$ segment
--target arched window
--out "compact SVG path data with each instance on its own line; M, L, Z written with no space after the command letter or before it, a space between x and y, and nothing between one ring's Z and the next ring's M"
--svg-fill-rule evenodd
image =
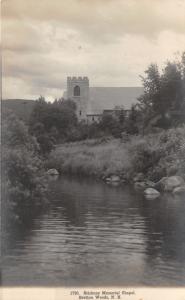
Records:
M80 87L79 86L75 86L74 89L74 96L80 96Z

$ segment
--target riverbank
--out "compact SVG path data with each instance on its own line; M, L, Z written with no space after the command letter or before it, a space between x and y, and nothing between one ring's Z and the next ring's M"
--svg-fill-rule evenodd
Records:
M129 136L126 140L125 138L119 139L109 138L95 139L58 145L51 153L46 163L46 168L56 168L60 173L65 174L64 173L87 176L92 176L98 178L105 178L115 174L121 177L121 178L130 182L138 174L144 174L145 180L151 180L156 182L165 176L179 175L184 177L185 173L185 127L166 130L161 131L161 132L144 136L139 135L135 136Z

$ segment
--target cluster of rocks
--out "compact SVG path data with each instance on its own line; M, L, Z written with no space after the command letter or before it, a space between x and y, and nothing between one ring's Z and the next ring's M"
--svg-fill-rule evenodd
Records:
M133 182L135 189L145 192L144 193L144 194L147 199L154 199L160 197L161 193L165 192L169 192L175 194L185 194L185 183L184 179L180 176L175 175L177 176L163 177L159 182L155 183L149 180L146 180L144 175L143 173L139 173L133 178ZM128 181L124 173L119 175L113 174L107 177L106 176L102 178L106 183L111 185L113 186L117 186ZM50 177L48 178L54 179L58 178L59 174L59 172L55 169L49 169L46 174Z
M164 177L159 181L156 183L146 180L144 180L144 175L142 174L138 174L134 179L134 187L137 189L143 190L144 192L145 197L149 199L153 199L157 198L164 192L168 192L176 194L185 194L185 183L184 179L180 176L175 175L177 176Z

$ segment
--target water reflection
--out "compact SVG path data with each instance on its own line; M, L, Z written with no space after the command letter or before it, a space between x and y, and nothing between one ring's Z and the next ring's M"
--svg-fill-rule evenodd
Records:
M28 223L15 221L13 225L8 228L4 239L3 280L3 285L60 285L64 286L79 285L99 286L104 285L145 285L180 286L185 285L185 202L181 199L168 196L154 200L146 200L128 187L111 187L99 182L69 178L62 178L52 184L50 192L50 206L47 210L25 216Z

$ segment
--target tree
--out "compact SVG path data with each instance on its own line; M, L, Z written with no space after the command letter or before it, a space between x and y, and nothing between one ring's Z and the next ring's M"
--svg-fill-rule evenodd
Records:
M185 58L183 53L182 59L180 63L174 62L167 62L161 74L160 73L156 64L151 64L145 72L146 76L145 77L141 77L144 89L144 93L138 100L138 107L142 113L143 119L143 128L147 127L150 123L156 120L156 125L163 128L173 126L178 123L183 122L183 118L178 117L182 115L182 110L184 106L184 97L185 93L184 84L184 70Z
M118 119L111 114L103 113L102 118L99 124L99 129L103 131L105 134L110 135L110 134L114 136L115 137L119 137L121 136L121 132L122 130L119 122Z
M3 164L2 165L4 186L8 195L7 197L10 201L15 203L17 205L25 203L29 204L34 203L40 203L45 193L47 187L44 174L43 162L39 157L39 146L35 138L29 135L28 130L25 124L21 121L11 114L5 117L3 121L2 128L2 140L3 144L2 157Z
M168 62L161 76L161 90L163 106L163 111L167 110L166 105L168 105L168 106L171 110L180 109L182 104L183 98L183 82L181 77L181 73L176 63L174 63Z
M139 103L138 105L139 109L142 111L143 117L143 119L144 127L148 122L156 113L160 113L161 111L161 87L160 76L158 68L159 67L155 64L151 64L145 72L146 76L145 77L141 76L142 81L144 89L144 94L138 98Z
M75 111L76 110L76 106L74 102L70 100L57 99L52 103L47 103L43 97L41 97L36 101L35 106L31 115L29 125L29 131L32 135L36 137L38 142L40 146L40 149L43 155L46 155L53 149L54 145L60 142L65 141L69 139L69 134L74 127L77 126L77 119Z
M139 132L139 127L140 113L137 108L136 105L132 105L131 109L128 116L125 120L124 126L124 130L125 130L127 134L138 134Z

